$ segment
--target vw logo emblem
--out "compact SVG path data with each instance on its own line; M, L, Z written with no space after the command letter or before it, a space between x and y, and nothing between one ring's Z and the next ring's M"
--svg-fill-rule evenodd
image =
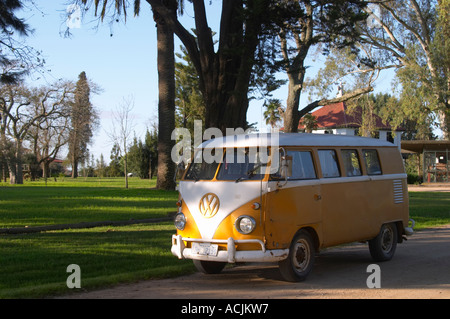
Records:
M212 193L206 193L201 199L199 205L199 210L202 215L206 218L210 218L214 216L218 212L220 204L218 196Z

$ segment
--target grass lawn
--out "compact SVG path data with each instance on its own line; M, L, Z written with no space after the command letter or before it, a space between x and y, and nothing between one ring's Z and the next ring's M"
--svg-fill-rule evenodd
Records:
M416 221L415 230L418 230L443 225L450 224L450 193L440 192L409 192L410 208L410 217Z
M131 177L128 189L123 188L123 179L119 178L99 179L95 178L72 180L66 178L66 180L56 182L49 180L46 187L44 182L28 182L23 185L10 186L0 185L0 228L4 228L61 224L101 221L139 219L166 217L168 212L176 211L177 192L160 191L150 188L155 186L155 181L143 180Z
M179 260L170 253L171 236L174 232L173 224L169 222L164 224L154 225L142 224L118 227L107 227L49 232L33 234L0 236L0 298L31 298L67 294L79 289L69 289L66 284L66 280L72 272L67 272L67 267L71 264L77 264L80 268L82 289L93 289L124 282L131 282L153 278L162 278L184 274L194 271L192 261L186 260Z
M69 264L78 264L81 270L81 289L93 289L123 282L180 275L194 271L193 263L188 260L180 261L170 253L171 235L176 233L172 221L158 224L139 224L135 225L45 232L32 234L0 235L0 298L28 298L58 295L73 292L66 286L66 280L71 273L66 272ZM62 224L95 221L140 219L165 216L176 209L177 193L150 189L155 186L155 181L141 180L137 178L130 178L129 189L123 189L123 179L88 179L80 178L75 181L69 179L44 182L28 182L20 186L11 186L0 183L0 228ZM416 222L416 229L431 227L444 224L450 224L450 196L446 193L410 193L410 215Z
M0 298L17 298L38 297L72 292L66 285L66 280L70 273L65 272L69 264L79 264L82 275L82 289L89 289L117 283L135 281L140 279L159 278L187 273L194 269L191 261L180 261L170 253L171 237L176 231L172 221L158 224L143 224L115 227L98 227L94 228L11 235L0 235ZM137 178L129 178L129 189L124 188L123 178L110 179L82 178L75 180L55 180L27 182L23 185L14 185L0 184L0 228L25 227L100 221L113 221L167 217L167 213L176 211L177 192L154 190L155 180L150 181Z

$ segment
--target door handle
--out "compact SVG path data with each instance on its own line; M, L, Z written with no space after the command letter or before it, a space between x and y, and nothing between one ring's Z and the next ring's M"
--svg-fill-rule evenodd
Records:
M314 200L317 201L321 200L322 198L320 194L315 194L314 196Z

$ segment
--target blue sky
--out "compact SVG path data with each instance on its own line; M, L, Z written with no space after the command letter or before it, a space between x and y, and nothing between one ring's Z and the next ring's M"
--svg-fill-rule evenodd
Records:
M97 22L86 16L80 28L71 28L71 38L65 38L62 34L66 29L64 17L66 6L62 0L59 4L55 1L46 1L38 5L42 13L37 10L30 11L24 10L24 16L29 25L34 29L33 35L27 38L27 43L37 50L41 50L46 61L46 68L52 71L33 84L39 85L44 80L50 83L60 78L77 81L79 73L85 71L89 79L101 87L102 93L92 96L91 101L98 111L100 116L100 126L94 136L94 142L90 148L91 153L97 158L102 154L108 162L112 145L106 133L110 131L112 120L111 113L126 97L133 96L135 103L133 118L135 126L136 136L140 137L145 134L146 127L151 125L151 121L156 121L158 96L157 85L156 52L156 31L150 9L143 10L139 18L129 17L126 24L116 24L111 28L108 23L101 24L96 28Z
M85 71L89 79L103 88L100 94L92 96L91 100L100 114L100 127L95 133L93 143L89 149L96 159L102 154L108 163L112 144L106 133L111 131L112 118L110 113L126 98L132 96L135 103L133 118L136 137L143 138L146 128L157 122L158 89L156 59L156 30L150 6L143 2L140 17L134 18L130 11L126 24L117 22L111 27L107 22L100 24L94 20L92 14L88 13L83 19L80 27L71 29L72 37L66 39L62 35L66 28L65 14L67 7L66 1L41 1L38 8L23 9L22 15L35 32L26 39L27 43L36 49L42 51L46 61L46 68L52 71L44 76L46 81L50 83L61 78L76 81L80 72ZM250 123L258 122L257 128L262 132L267 130L263 117L262 101L253 101L247 114L247 119ZM213 1L211 6L207 6L209 23L214 31L218 31L220 8L220 1ZM193 17L192 8L187 3L182 21L184 25L193 25ZM284 102L287 97L287 87L282 87L275 95ZM384 87L390 84L390 78L383 74L378 81ZM314 71L320 66L320 60L314 63L306 76L312 76ZM176 38L175 48L179 48L181 42ZM38 85L45 79L41 79L31 85ZM303 97L302 104L307 100Z

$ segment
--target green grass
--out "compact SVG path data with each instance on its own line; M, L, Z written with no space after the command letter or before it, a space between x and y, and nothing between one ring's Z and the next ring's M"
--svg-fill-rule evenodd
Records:
M92 289L109 285L152 278L160 278L178 275L193 271L192 261L180 261L170 253L171 236L176 232L172 222L156 224L144 224L116 227L99 227L95 228L12 235L0 235L0 298L30 298L70 293L74 290L67 288L66 281L69 275L66 271L68 265L75 264L80 265L82 289ZM129 188L125 190L123 178L101 179L93 178L73 180L69 178L55 180L27 182L23 185L0 184L0 228L49 225L101 221L112 221L166 217L168 213L176 210L177 192L154 190L155 180L129 179Z
M450 224L450 193L440 192L409 192L410 206L410 217L416 221L415 230L416 230Z
M168 212L176 211L177 192L161 191L149 188L154 186L154 181L142 180L135 178L130 179L130 189L123 188L123 179L97 179L93 178L86 180L48 182L46 187L42 182L29 182L22 186L17 185L0 187L0 228L35 226L113 220L111 221L166 217Z
M66 271L69 264L77 264L81 271L81 289L93 289L124 282L131 282L153 278L162 278L189 273L193 271L193 262L186 260L180 261L170 253L171 236L174 232L172 222L158 225L147 225L143 224L119 227L101 227L90 229L59 231L33 234L0 236L0 298L30 298L56 295L69 294L80 289L69 289L66 284L66 280L71 273Z
M66 281L70 273L65 272L69 264L79 264L81 271L81 289L86 290L98 288L119 283L130 282L152 278L163 278L188 273L194 270L192 262L188 260L179 260L170 253L171 236L176 231L171 221L158 224L143 224L115 227L99 227L95 228L12 235L0 235L0 298L27 298L44 297L72 293L75 289L67 288ZM165 216L176 209L177 193L154 190L155 181L141 180L137 178L130 179L129 189L124 189L123 179L95 179L97 178L71 180L67 178L63 181L48 180L46 186L44 181L28 182L20 186L0 185L0 228L11 227L51 225L95 221L140 219ZM448 193L410 192L410 215L416 222L416 230L450 223L450 197Z
M0 180L0 186L9 187L19 187L19 188L32 186L53 187L96 187L119 188L125 188L125 179L112 177L113 178L81 177L74 179L67 177L59 177L55 178L48 178L46 182L43 178L36 181L29 181L25 180L23 185L11 185ZM152 188L156 186L156 179L149 180L147 179L141 179L137 177L128 177L129 188Z

